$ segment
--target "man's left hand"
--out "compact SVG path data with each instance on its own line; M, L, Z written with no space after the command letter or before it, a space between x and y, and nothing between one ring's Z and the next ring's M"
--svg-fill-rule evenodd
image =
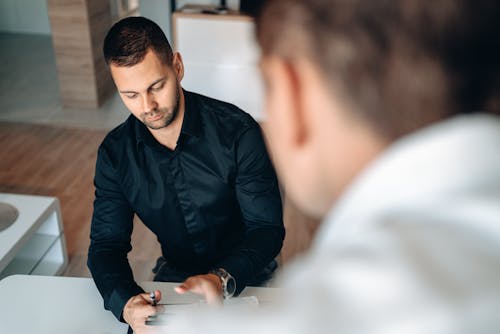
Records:
M206 274L204 275L199 275L190 277L185 281L175 288L175 291L180 294L182 294L189 291L194 293L199 294L204 296L208 304L215 305L221 304L223 292L221 279L217 275L213 274Z

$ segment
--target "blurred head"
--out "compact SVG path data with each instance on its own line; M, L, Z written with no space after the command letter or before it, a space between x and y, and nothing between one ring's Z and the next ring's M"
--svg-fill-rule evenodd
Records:
M499 113L500 27L497 23L500 5L497 1L465 0L436 0L431 3L417 0L269 0L257 21L257 37L262 50L261 64L267 88L266 117L265 132L276 167L290 196L303 210L316 215L323 215L338 196L359 172L387 145L398 138L428 125L457 114L481 111Z
M181 56L177 53L173 53L170 45L165 35L159 26L152 21L142 17L128 17L117 22L110 30L105 39L103 49L105 61L109 66L113 79L123 101L129 110L150 129L157 130L168 126L174 121L179 111L182 92L179 82L183 79L184 70Z

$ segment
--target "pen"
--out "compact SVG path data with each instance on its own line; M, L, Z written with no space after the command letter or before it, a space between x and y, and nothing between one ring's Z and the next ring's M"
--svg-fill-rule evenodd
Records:
M153 290L151 293L150 291L151 304L152 306L156 306L157 305L156 296L155 298L155 293Z

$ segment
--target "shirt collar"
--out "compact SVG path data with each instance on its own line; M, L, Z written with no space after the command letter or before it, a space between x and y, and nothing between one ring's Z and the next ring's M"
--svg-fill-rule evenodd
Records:
M181 137L183 133L190 136L199 137L201 134L201 123L200 114L198 102L196 95L190 92L183 90L184 94L185 102L185 109L183 121L181 129ZM160 145L151 133L143 123L135 118L135 116L131 115L135 120L136 126L136 140L138 145L142 142L146 143L147 145L154 146Z
M431 212L437 218L439 206L444 200L462 202L474 191L480 192L488 184L492 187L500 185L500 176L497 171L500 170L500 149L491 143L500 142L500 117L480 114L458 116L427 127L401 138L390 146L357 177L334 205L317 233L316 247L328 247L332 240L345 239L347 235L352 235L364 229L379 218L390 213ZM483 197L483 204L489 198ZM498 198L488 197L496 202Z
M198 105L198 100L195 94L184 90L183 89L185 101L185 110L181 133L183 133L191 136L198 137L201 135L201 127L200 110L201 106Z

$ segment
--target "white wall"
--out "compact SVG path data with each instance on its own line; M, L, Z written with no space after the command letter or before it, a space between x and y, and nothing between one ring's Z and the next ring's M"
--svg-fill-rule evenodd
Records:
M148 18L152 20L156 23L162 28L171 43L171 36L170 17L171 13L170 8L170 0L139 0L139 11L140 15Z
M41 34L51 34L46 0L0 0L0 32L26 33Z

